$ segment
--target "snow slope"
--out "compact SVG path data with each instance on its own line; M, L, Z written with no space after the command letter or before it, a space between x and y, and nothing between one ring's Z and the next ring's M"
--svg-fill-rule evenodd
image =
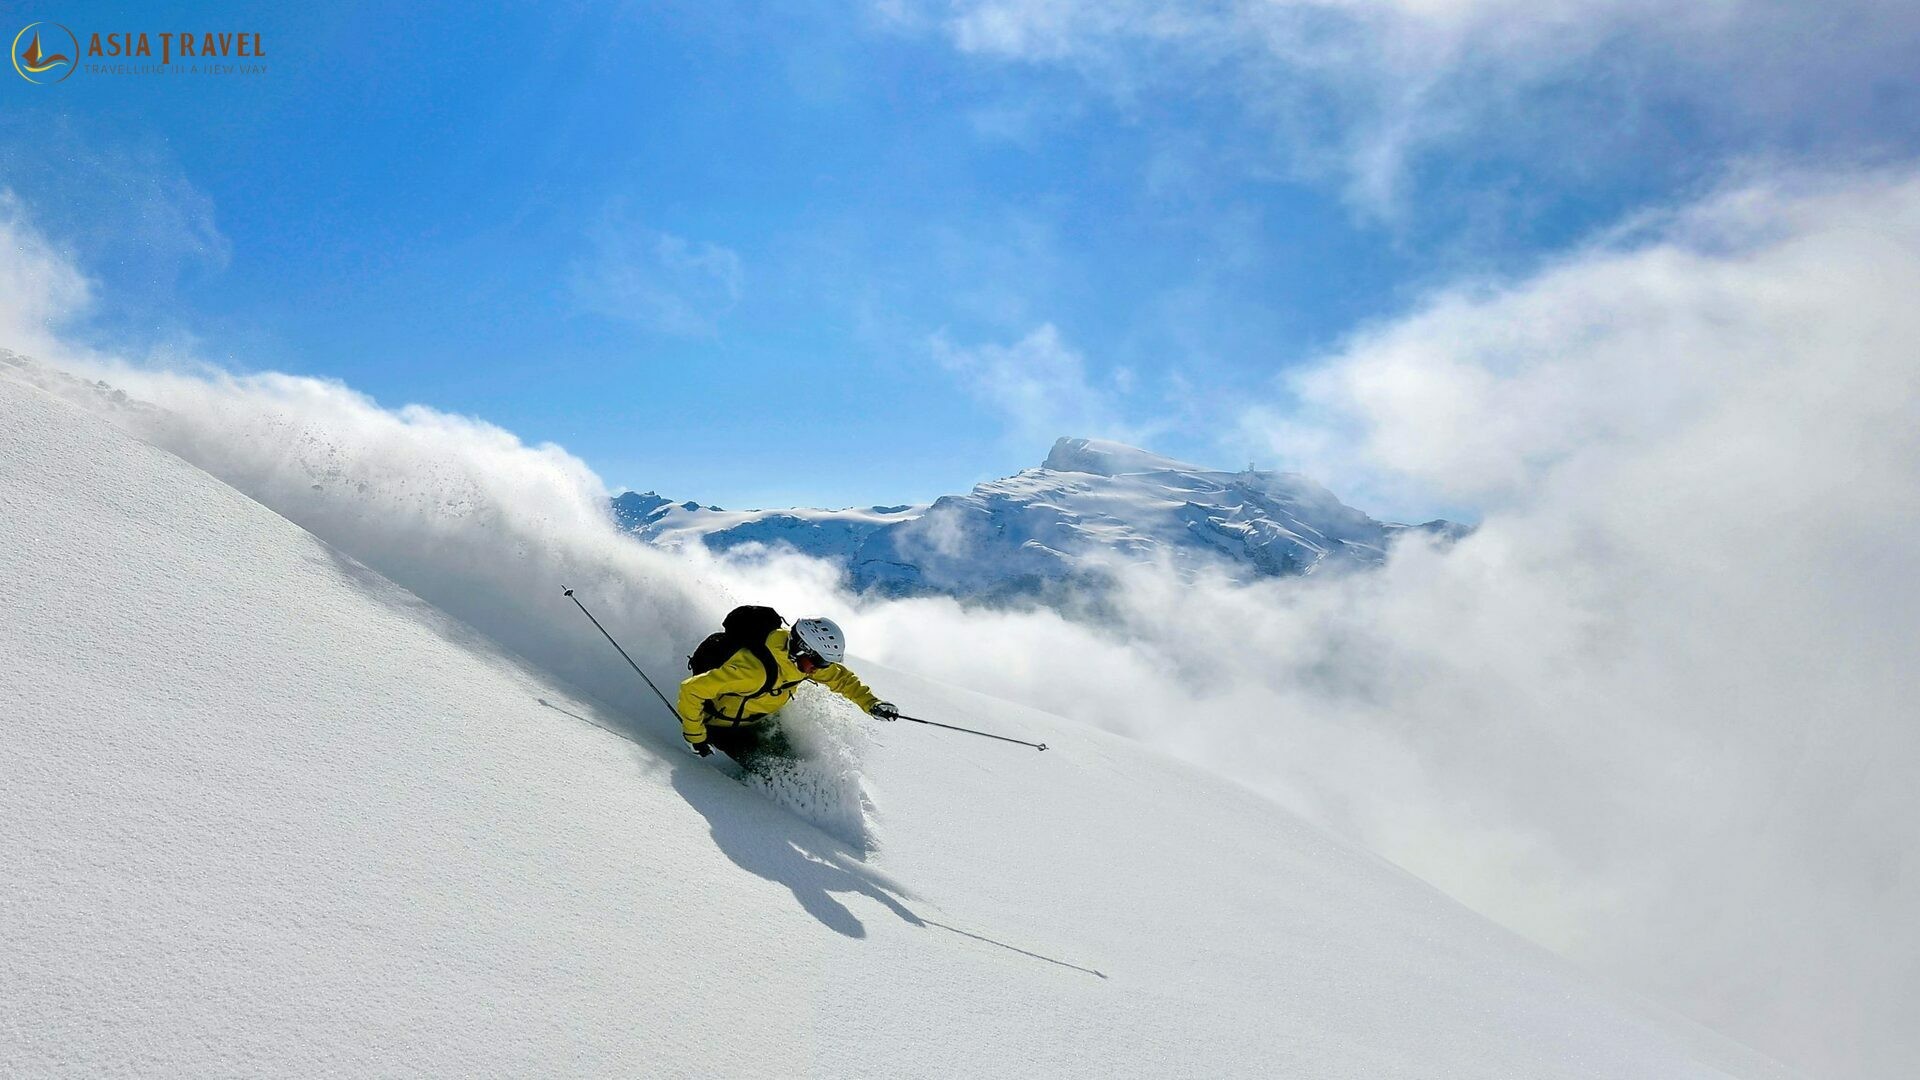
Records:
M619 660L585 635L546 655L498 608L425 572L458 552L362 546L417 583L414 593L221 481L54 396L0 373L0 724L0 1075L1283 1076L1315 1079L1779 1076L1757 1057L1601 988L1373 857L1327 837L1241 789L1070 722L883 670L866 671L883 692L922 713L1049 741L1047 754L902 723L839 746L857 752L883 846L865 855L685 753L656 702L593 680ZM616 603L602 613L648 663L677 649ZM580 619L537 577L557 615L522 607L521 621ZM653 563L634 563L632 589L672 590ZM468 600L466 622L415 595L420 590ZM343 522L302 504L311 529ZM813 720L845 714L812 700ZM553 670L578 651L580 674Z
M691 502L674 503L654 493L624 493L612 503L619 524L643 539L669 546L698 542L720 552L750 544L782 546L844 566L853 588L892 594L936 593L974 599L1041 593L1061 583L1095 581L1105 563L1165 560L1186 571L1204 566L1240 578L1311 573L1317 569L1378 565L1394 537L1410 528L1439 537L1458 537L1462 527L1440 520L1413 527L1378 521L1349 506L1306 476L1288 473L1209 470L1107 440L1060 438L1042 465L924 505L821 510L728 511Z

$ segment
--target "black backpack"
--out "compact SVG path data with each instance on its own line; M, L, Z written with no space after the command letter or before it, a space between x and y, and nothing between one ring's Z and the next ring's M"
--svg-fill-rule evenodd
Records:
M743 649L749 651L762 665L766 673L765 681L756 696L764 695L772 690L778 677L778 668L766 643L769 635L785 623L775 609L764 606L745 605L734 608L723 620L723 630L710 635L699 644L688 659L689 670L697 675L724 665Z

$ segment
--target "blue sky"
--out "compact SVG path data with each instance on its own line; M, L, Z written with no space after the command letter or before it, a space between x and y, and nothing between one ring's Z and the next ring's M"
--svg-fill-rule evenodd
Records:
M389 405L416 403L479 417L580 454L609 481L730 506L889 503L926 499L1039 461L1054 434L1111 435L1222 467L1262 454L1237 421L1245 401L1285 399L1282 374L1446 285L1524 272L1637 212L1687 199L1743 167L1905 153L1917 108L1897 54L1913 37L1870 24L1830 51L1843 79L1776 46L1809 31L1784 15L1691 41L1574 3L1532 28L1504 23L1498 0L1459 4L1461 17L1396 14L1349 26L1337 5L1292 4L1288 22L1226 23L1204 6L877 3L432 5L28 4L13 20L54 19L80 33L177 29L258 31L269 70L254 77L78 73L55 87L9 81L0 104L0 181L95 280L97 301L75 332L105 346L191 353L234 368L333 376Z

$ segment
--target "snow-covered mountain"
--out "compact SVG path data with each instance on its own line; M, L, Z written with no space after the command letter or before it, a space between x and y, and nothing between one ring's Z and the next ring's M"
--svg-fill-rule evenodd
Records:
M78 386L79 408L0 369L0 569L9 615L0 625L0 1076L1312 1077L1316 1080L1719 1080L1783 1076L1762 1058L1591 980L1381 861L1238 787L1091 727L858 661L879 691L922 712L1047 741L1046 754L905 723L879 726L829 695L804 696L788 717L824 789L858 792L857 818L792 812L686 752L673 722L559 591L576 584L641 664L662 673L726 603L673 559L615 534L586 479L527 461L505 478L499 440L483 432L466 458L438 443L452 428L382 427L377 452L345 452L320 419L295 420L283 400L203 427Z
M938 593L974 598L1041 593L1058 584L1097 580L1109 563L1165 560L1185 572L1208 566L1242 579L1378 564L1395 537L1411 529L1446 538L1460 536L1463 527L1439 519L1415 526L1381 522L1344 503L1312 479L1293 473L1208 470L1111 441L1061 437L1041 465L926 504L831 510L800 509L735 511L670 500L654 493L624 493L612 501L619 526L644 540L668 546L697 542L719 552L751 544L782 546L843 565L854 588L891 594Z

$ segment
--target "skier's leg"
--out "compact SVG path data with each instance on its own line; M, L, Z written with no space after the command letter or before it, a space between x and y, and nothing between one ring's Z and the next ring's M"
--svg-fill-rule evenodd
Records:
M784 759L791 759L796 756L786 734L776 721L769 720L757 725L743 726L734 730L740 733L737 748L721 745L721 749L728 754L746 770L751 771L757 766Z
M709 726L708 739L711 746L732 758L743 767L747 766L757 750L759 739L758 731L753 726L731 726L727 727Z
M770 720L765 724L761 734L758 751L762 756L792 759L797 756L784 729L777 720Z

